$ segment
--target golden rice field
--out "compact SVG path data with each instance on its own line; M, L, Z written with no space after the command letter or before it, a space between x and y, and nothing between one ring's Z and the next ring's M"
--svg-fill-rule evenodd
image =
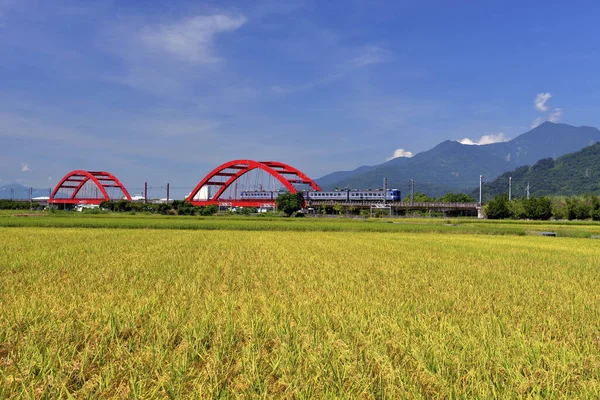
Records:
M534 397L563 398L598 398L600 394L600 241L589 239L395 232L342 232L48 228L20 227L0 229L0 397L49 398L165 398L223 397L328 398L511 398Z

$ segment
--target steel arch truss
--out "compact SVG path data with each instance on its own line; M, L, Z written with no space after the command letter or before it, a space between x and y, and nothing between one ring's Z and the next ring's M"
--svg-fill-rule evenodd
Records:
M99 171L94 171L74 170L65 175L55 188L50 197L49 204L101 204L103 201L118 200L109 196L107 189L116 188L120 189L125 199L131 201L132 199L126 188L123 185L115 176L107 172ZM91 182L97 187L100 196L94 197L77 197L86 183ZM56 197L60 190L65 190L71 193L66 197ZM119 199L123 198L120 195Z
M309 185L314 191L321 191L320 187L309 177L297 169L289 165L275 161L233 160L219 166L212 171L196 185L186 200L196 205L221 204L220 196L238 179L247 173L256 169L262 170L268 173L276 179L287 189L292 193L298 192L294 185ZM219 188L211 199L198 200L194 200L203 186L219 186ZM239 205L258 206L238 199L234 204L228 200L224 200L229 205ZM224 181L214 180L225 177Z

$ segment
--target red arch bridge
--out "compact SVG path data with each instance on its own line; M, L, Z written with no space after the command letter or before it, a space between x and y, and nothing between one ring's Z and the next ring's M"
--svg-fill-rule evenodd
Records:
M313 180L299 170L285 163L274 161L234 160L220 165L203 178L186 197L186 200L196 206L215 205L233 207L273 207L278 191L287 191L294 193L300 190L321 190ZM122 199L133 200L122 183L112 174L102 171L92 171L76 170L70 172L62 178L51 194L48 204L99 204L105 201L113 201Z
M277 191L283 190L295 193L300 190L308 189L318 191L322 189L310 178L299 170L287 164L274 161L234 160L223 164L211 171L205 178L201 180L187 197L186 200L196 206L214 205L236 207L274 207Z
M132 199L126 188L123 185L115 176L107 172L101 171L95 171L73 170L63 177L52 192L49 199L49 204L99 204L104 201L125 199L130 200Z

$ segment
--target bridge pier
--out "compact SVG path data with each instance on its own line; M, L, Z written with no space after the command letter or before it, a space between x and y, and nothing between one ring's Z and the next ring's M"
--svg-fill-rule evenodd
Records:
M484 219L485 217L485 215L484 215L482 206L478 206L477 209L477 215L478 219Z

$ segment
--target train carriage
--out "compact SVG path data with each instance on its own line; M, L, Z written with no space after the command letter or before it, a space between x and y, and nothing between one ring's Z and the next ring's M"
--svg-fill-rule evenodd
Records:
M367 201L380 202L387 201L396 202L401 201L401 192L397 189L390 189L385 191L381 190L355 190L333 191L303 191L303 195L306 200L319 201L358 202ZM274 191L241 191L240 198L244 200L254 200L258 199L269 200L274 200L281 194L286 192Z

